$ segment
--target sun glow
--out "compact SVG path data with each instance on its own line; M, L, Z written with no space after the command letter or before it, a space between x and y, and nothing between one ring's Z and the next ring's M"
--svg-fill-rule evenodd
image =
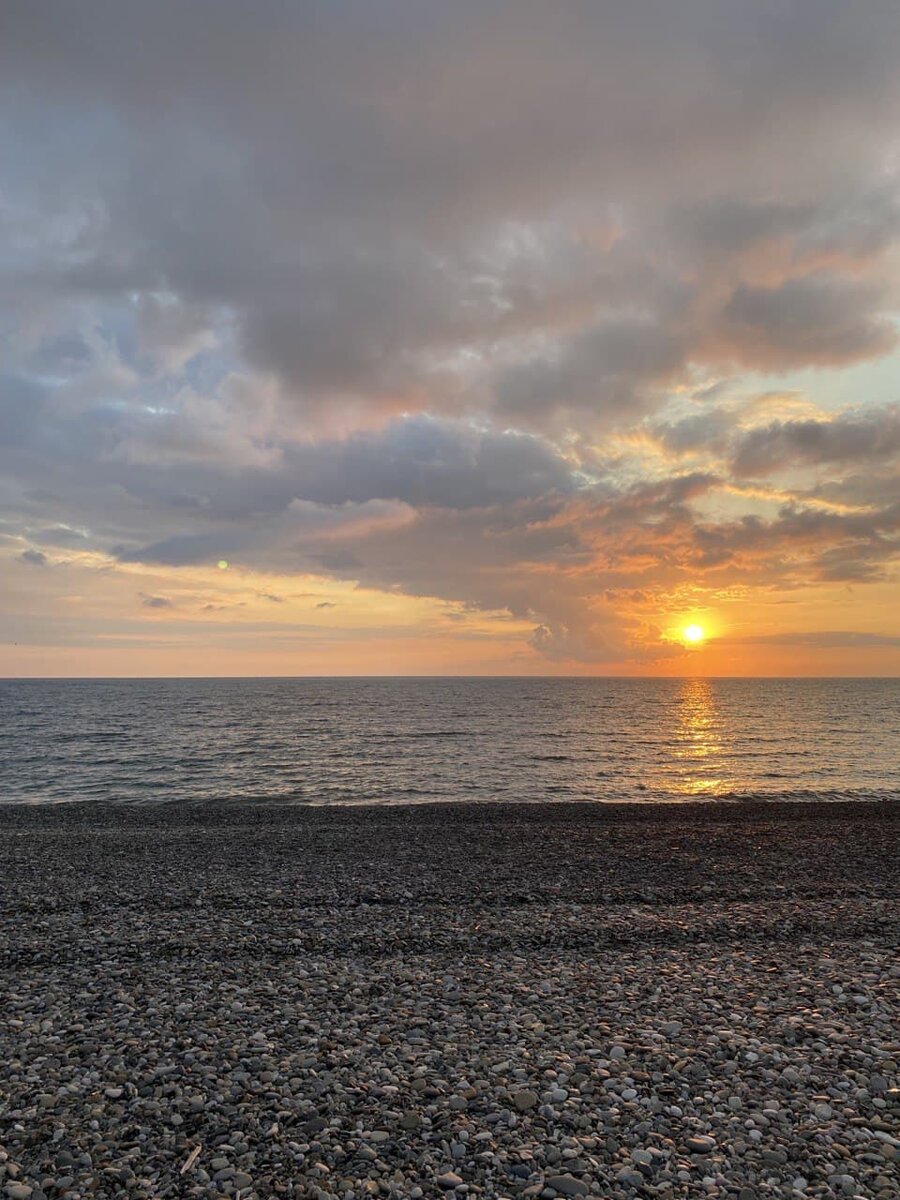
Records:
M684 628L682 636L685 642L692 645L700 645L705 639L705 631L699 624L689 624Z

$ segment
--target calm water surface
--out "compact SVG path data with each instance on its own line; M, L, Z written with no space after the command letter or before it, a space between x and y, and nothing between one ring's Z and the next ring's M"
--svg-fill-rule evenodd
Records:
M900 680L810 680L266 679L262 680L0 681L0 801L53 802L98 799L127 803L237 798L320 804L538 800L622 801L765 798L781 800L900 798Z

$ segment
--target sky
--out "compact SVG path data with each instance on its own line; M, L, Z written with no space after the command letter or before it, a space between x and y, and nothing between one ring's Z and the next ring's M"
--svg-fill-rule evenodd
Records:
M900 673L900 7L895 0L569 0L559 5L520 0L252 0L4 0L0 14L0 674L7 676L432 674L893 675ZM686 644L687 625L703 628L703 642Z

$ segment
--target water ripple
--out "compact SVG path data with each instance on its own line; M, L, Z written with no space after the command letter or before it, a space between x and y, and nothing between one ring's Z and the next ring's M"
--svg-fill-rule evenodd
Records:
M606 801L792 799L885 799L900 796L900 680L626 680L448 679L268 680L0 681L0 800L31 803L100 799L126 803L240 799L319 804L533 800Z

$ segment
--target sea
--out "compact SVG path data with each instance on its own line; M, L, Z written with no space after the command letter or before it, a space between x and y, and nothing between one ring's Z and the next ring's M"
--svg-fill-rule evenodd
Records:
M0 680L0 802L37 804L88 801L130 804L248 801L316 805L550 801L617 802L886 800L900 798L900 680L895 679L347 678L161 680Z

